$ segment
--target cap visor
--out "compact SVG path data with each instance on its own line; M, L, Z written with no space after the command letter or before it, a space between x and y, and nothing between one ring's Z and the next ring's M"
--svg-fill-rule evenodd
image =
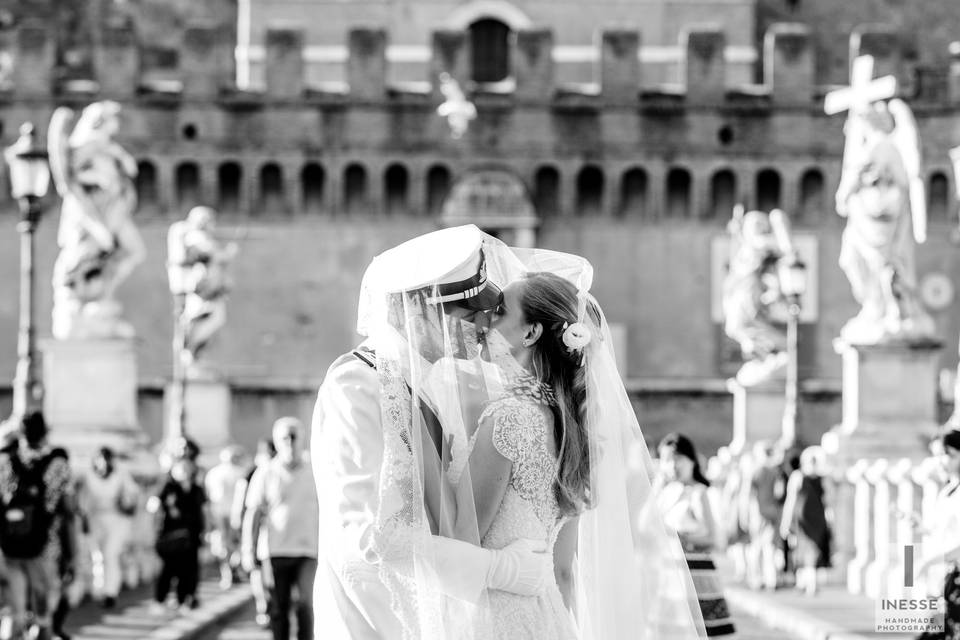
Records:
M458 306L475 311L485 311L493 309L499 305L502 299L502 294L500 288L488 280L481 291L476 295L453 303Z

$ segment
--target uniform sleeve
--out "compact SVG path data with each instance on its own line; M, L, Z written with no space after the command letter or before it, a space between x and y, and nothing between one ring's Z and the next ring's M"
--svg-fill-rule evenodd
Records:
M332 365L319 391L312 422L311 457L317 489L320 511L321 548L327 548L332 557L361 559L368 550L378 502L379 471L383 452L383 442L380 422L379 381L376 370L351 355L341 358Z

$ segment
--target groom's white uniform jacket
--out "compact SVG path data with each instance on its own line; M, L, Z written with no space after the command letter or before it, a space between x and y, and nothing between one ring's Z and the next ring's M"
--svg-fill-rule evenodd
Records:
M333 640L391 640L402 637L400 623L391 611L389 593L378 577L378 570L368 552L378 501L378 482L383 450L379 396L380 387L376 370L351 353L341 356L331 366L319 391L312 424L312 456L320 506L320 542L318 572L314 593L315 637Z

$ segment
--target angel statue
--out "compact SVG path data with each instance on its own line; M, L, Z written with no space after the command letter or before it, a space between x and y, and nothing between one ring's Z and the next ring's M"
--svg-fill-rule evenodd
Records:
M114 297L117 288L145 257L145 245L132 219L137 203L135 184L136 160L113 140L119 129L120 104L101 100L84 108L74 126L75 112L65 106L56 109L51 119L48 136L48 147L52 178L62 199L58 237L59 253L54 266L53 280L54 296L52 333L56 339L130 337L134 334L132 326L121 318L121 307Z
M216 212L211 207L197 206L190 210L185 220L174 223L168 231L168 274L171 292L176 301L178 330L175 348L185 369L195 369L200 353L226 321L226 297L231 287L227 269L238 251L235 243L223 244L214 236Z
M783 304L777 268L783 254L768 214L762 211L751 211L744 213L743 206L737 206L728 227L731 238L731 253L728 273L724 281L723 294L724 329L729 337L739 343L745 362L735 377L742 386L752 386L770 378L787 365L786 332L782 322L778 322L777 306Z
M850 282L853 294L862 310L841 329L841 338L850 344L879 344L893 341L920 342L935 339L935 326L918 297L915 261L915 244L926 240L926 201L921 170L920 144L915 118L906 103L898 99L852 100L844 130L846 138L841 176L836 198L837 213L848 220L843 233L839 264Z

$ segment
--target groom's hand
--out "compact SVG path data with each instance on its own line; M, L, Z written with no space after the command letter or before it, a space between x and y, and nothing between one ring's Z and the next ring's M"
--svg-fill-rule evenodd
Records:
M487 588L501 590L524 596L538 596L544 593L554 574L550 556L545 552L545 543L527 539L520 539L499 550L492 550L493 558L487 579Z

